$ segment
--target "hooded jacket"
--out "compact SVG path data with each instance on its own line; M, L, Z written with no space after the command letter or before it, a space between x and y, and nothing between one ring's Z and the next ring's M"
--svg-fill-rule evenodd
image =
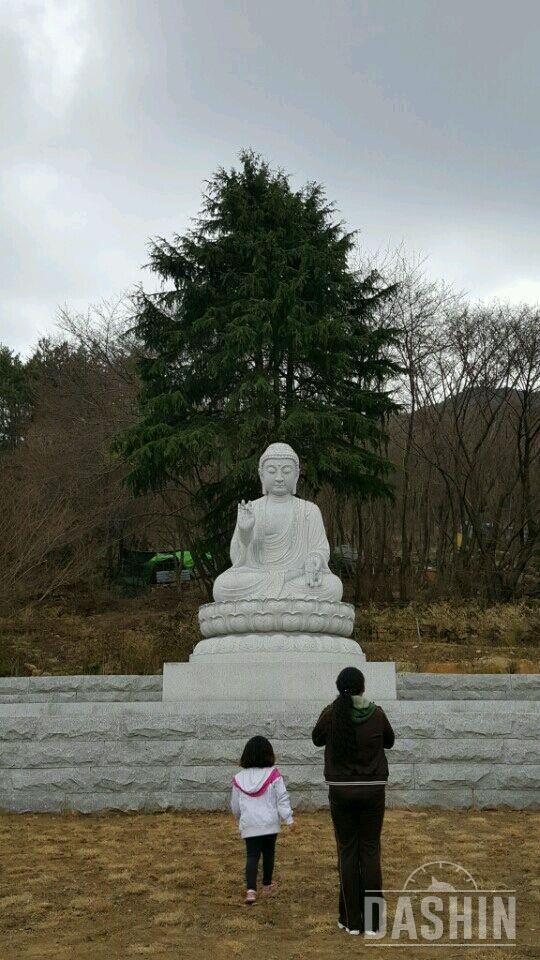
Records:
M394 732L383 709L361 696L352 696L353 704L351 714L355 732L355 744L349 755L339 758L335 756L332 744L332 719L333 703L323 710L312 733L312 741L316 747L325 746L324 773L326 782L331 785L336 784L385 783L388 778L388 765L384 750L393 747L395 737Z
M291 825L293 821L293 815L288 794L281 774L277 767L273 767L241 769L232 779L231 812L239 822L239 828L242 838L274 834L280 832L280 819Z

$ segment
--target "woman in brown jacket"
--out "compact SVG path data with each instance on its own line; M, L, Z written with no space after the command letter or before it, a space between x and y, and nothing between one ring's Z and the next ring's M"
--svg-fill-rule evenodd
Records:
M378 932L382 903L382 877L380 857L380 842L385 806L385 787L388 777L388 766L384 750L393 747L395 737L393 730L382 708L364 698L365 683L363 674L354 666L341 671L335 682L340 696L323 710L312 732L313 744L325 747L325 780L329 787L330 809L336 837L340 883L338 927L354 935L364 932L367 937Z

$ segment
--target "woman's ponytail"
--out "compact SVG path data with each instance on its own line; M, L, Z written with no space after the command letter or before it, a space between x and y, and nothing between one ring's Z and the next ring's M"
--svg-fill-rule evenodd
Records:
M342 759L355 749L355 729L352 718L353 696L363 694L365 687L365 681L362 672L354 667L348 667L341 671L336 680L336 684L339 694L333 704L332 714L331 735L333 752L337 759Z

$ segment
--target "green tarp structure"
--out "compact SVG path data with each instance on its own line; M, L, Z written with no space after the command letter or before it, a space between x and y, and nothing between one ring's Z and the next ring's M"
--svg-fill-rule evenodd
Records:
M157 572L163 570L174 571L178 565L186 570L192 571L194 567L194 561L190 551L186 550L173 552L158 552L135 550L122 550L118 580L128 585L143 585L155 582Z
M152 581L155 571L160 570L173 570L178 566L190 570L194 568L194 561L189 551L177 551L174 553L156 553L144 564L145 578L148 583Z

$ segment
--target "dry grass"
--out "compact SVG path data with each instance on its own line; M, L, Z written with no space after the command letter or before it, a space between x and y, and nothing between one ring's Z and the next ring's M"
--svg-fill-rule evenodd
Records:
M75 674L142 674L161 673L163 662L169 660L184 661L188 659L194 644L200 637L197 625L197 608L202 599L198 594L186 592L180 600L176 591L158 588L140 597L123 599L97 594L95 603L88 597L85 603L71 601L46 606L22 608L8 615L0 616L0 675Z
M334 840L327 812L298 815L297 833L283 833L278 842L277 875L281 882L281 895L249 909L242 904L243 847L231 818L224 814L113 814L93 816L0 814L0 957L4 960L118 960L150 956L164 960L193 960L202 956L220 960L260 956L270 960L332 960L337 956L388 955L383 945L368 944L339 933L336 928L336 878ZM415 867L439 857L463 864L483 887L517 888L518 946L503 950L504 955L519 959L537 957L539 881L537 876L539 814L496 811L458 813L428 810L388 811L384 831L383 858L386 887L398 887ZM442 960L494 960L494 948L442 948L435 950L404 947L399 954L409 959L436 956Z
M187 659L200 636L197 623L197 606L206 599L190 587L180 597L174 589L157 588L138 598L120 599L104 594L38 608L26 608L0 618L0 675L107 673L145 674L162 672L163 661ZM430 605L386 606L371 605L358 609L355 635L370 660L396 660L399 669L431 672L539 672L538 639L540 632L540 604L520 603L482 607L477 604L455 605L439 601Z
M355 635L366 653L369 660L397 660L398 669L431 672L535 672L539 671L538 639L540 635L540 604L532 602L483 606L475 603L455 604L441 601L433 604L381 607L370 605L357 611Z

